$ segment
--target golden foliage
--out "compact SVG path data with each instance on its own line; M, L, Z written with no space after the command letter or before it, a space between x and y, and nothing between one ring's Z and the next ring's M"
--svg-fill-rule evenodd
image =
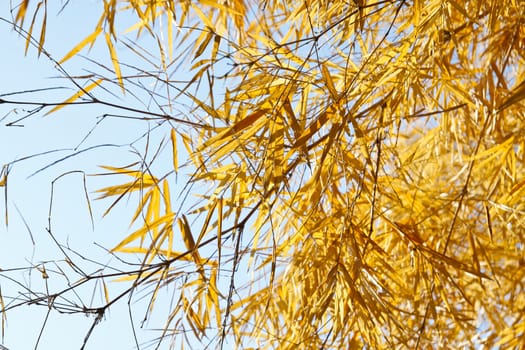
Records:
M142 217L142 226L123 239L112 251L143 254L145 265L160 257L166 261L166 271L151 275L151 280L169 283L178 272L177 260L193 265L197 273L187 280L165 327L184 319L199 340L212 329L238 344L257 344L261 348L297 349L346 348L432 348L517 347L525 341L525 220L524 186L525 182L524 86L525 70L525 5L517 0L283 1L176 1L105 0L103 13L95 29L60 61L71 59L103 34L118 83L123 89L130 79L121 71L115 43L123 36L114 28L117 16L133 14L137 23L128 30L139 36L150 35L159 46L157 70L165 72L181 63L192 67L193 77L176 91L193 103L185 129L170 130L174 174L190 168L189 191L201 197L190 211L172 212L168 175L156 177L144 169L105 167L113 173L131 175L132 181L100 190L103 197L122 197L133 192L141 198L132 222ZM249 270L252 276L243 290L234 274L237 269ZM29 1L22 1L15 18L23 26ZM100 84L98 80L66 101L71 102ZM178 162L183 155L177 144L183 142L190 162ZM227 291L216 280L232 275ZM28 33L33 32L37 7Z

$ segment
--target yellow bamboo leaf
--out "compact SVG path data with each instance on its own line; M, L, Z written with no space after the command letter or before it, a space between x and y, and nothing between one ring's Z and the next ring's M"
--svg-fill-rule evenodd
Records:
M203 164L200 160L199 156L193 152L192 145L192 141L189 137L188 135L184 134L181 135L183 143L183 144L186 150L187 154L189 154L191 159L193 162L195 166L199 167L203 165Z
M158 179L154 177L152 177L149 173L145 173L140 171L130 170L130 167L135 165L138 163L135 163L125 167L116 167L104 165L99 166L104 169L109 170L115 173L123 174L137 178L139 178L146 183L157 183Z
M201 320L199 316L194 310L191 305L185 297L183 299L183 305L186 317L191 328L197 338L200 339L204 333L205 329L205 326Z
M206 217L200 232L197 240L195 244L197 245L195 246L199 246L199 245L207 231L208 227L212 217L214 211L217 205L217 201L215 201L215 202L211 208L209 209Z
M160 216L160 196L161 198L160 190L156 187L152 189L152 193L150 201L148 206L146 212L145 216L146 220L156 222ZM159 225L150 225L151 233L152 233L153 239L157 239L159 232L158 234ZM141 236L141 245L142 243L145 236ZM167 213L166 215L173 214L171 213Z
M147 234L153 227L158 227L162 225L167 225L171 224L175 216L175 213L169 213L159 218L153 222L149 223L145 225L141 228L135 231L129 235L116 246L112 250L112 252L120 251L123 247L136 240L140 238L143 239Z
M483 160L477 164L478 166L482 166L487 163L500 156L504 156L506 154L512 149L514 142L514 135L505 140L505 141L485 150L474 155L466 159L469 160L478 160L476 161Z
M189 224L185 215L181 215L183 217L178 219L178 225L182 235L183 240L188 251L191 252L191 255L195 264L199 266L199 272L203 273L202 272L202 260L199 253L198 248L195 243Z
M166 257L171 256L171 258L176 258L177 260L191 262L189 261L193 261L192 255L187 252L183 252L165 249L156 249L156 254L162 255ZM137 246L124 246L126 247L119 248L118 252L123 253L141 254L145 255L151 253L151 249L149 247ZM211 262L207 262L208 265Z
M443 262L457 269L462 270L478 277L490 280L492 280L492 278L484 273L475 269L471 266L446 255L431 249L423 245L418 248L428 253L439 262Z
M210 30L205 30L197 40L197 42L201 42L197 49L195 53L193 58L194 60L201 56L203 52L204 52L211 40L214 36L214 33Z
M45 114L46 116L53 113L66 106L73 103L81 97L88 93L96 87L100 85L103 80L102 79L98 79L87 86L78 91L73 95L65 101L59 104L53 108Z
M104 296L106 304L109 304L110 302L109 294L107 286L105 281L102 277L102 281Z
M177 146L176 133L174 128L172 128L171 131L170 135L172 148L172 155L173 167L175 172L178 172L178 151Z
M212 145L217 142L225 139L232 135L233 135L243 130L248 127L253 125L264 115L269 111L265 109L259 109L239 121L230 127L224 130L215 136L207 140L200 148L201 150L206 148Z
M522 189L525 185L525 179L524 179L520 181L513 186L510 191L509 194L510 197L514 195L517 192Z
M225 165L203 173L199 175L194 177L194 181L206 179L216 181L221 181L231 179L233 175L237 173L236 169L239 167L236 164L230 163Z
M475 19L470 17L469 13L463 8L465 7L460 5L460 4L453 0L448 0L448 1L456 10L460 12L463 17L464 18L469 20L470 21L475 21Z
M293 146L293 148L301 148L306 145L309 139L323 127L329 119L329 112L325 111L313 122L310 125L301 135L297 140Z
M285 91L289 90L293 85L290 85L289 80L281 78L275 78L269 81L266 80L267 78L257 76L252 79L244 82L243 85L244 89L237 94L236 100L239 101L248 100L267 95L276 99L282 98L284 99L286 95Z
M59 64L61 64L68 60L72 57L79 53L83 48L89 44L89 45L93 45L99 35L102 31L102 27L101 26L97 26L97 28L89 35L79 43L62 58L59 62Z
M208 295L212 303L215 310L216 322L217 327L220 328L221 322L221 310L219 302L219 297L220 293L217 285L218 269L220 265L214 261L211 267L211 272L209 280Z
M270 128L271 133L269 136L268 152L271 156L266 159L264 163L266 168L264 176L264 185L265 189L270 189L272 184L280 184L283 180L284 148L284 126L283 117L280 115L276 115L272 120L273 122Z
M287 121L289 121L295 136L297 139L300 135L301 129L296 117L289 99L286 99L284 103L283 104L283 108L285 112L288 117Z
M162 195L164 202L165 207L165 211L166 213L170 213L172 212L171 205L171 198L170 193L168 180L167 182L166 178L163 182L163 188Z
M161 287L160 283L155 286L155 287L150 298L149 305L149 312L152 312L157 299L158 293ZM165 270L164 268L160 276L158 277L158 281L162 281L166 280L169 274L169 270L167 267Z
M193 9L197 15L201 20L211 31L216 32L216 28L213 22L212 23L213 19L208 15L204 14L200 8L201 4L197 5L191 3Z
M131 192L140 190L145 187L138 181L136 181L132 183L127 183L103 188L96 191L97 192L102 192L102 194L97 199L101 199L113 196L125 194Z
M214 42L211 57L212 62L216 61L217 54L219 49L221 40L221 36L217 35L214 35Z
M217 241L218 257L218 261L219 267L221 262L222 240L222 235L223 213L223 199L221 196L218 200L217 215Z
M165 72L167 71L166 56L164 48L164 46L161 41L159 36L158 38L157 36L157 44L159 49L161 62L161 66L163 71Z
M45 37L46 33L47 21L47 5L45 5L44 8L44 13L41 27L40 32L39 43L38 50L38 54L40 55L44 47Z
M227 13L231 15L244 15L244 8L242 7L238 7L222 4L219 2L214 1L210 0L200 0L200 4L216 8Z
M135 181L134 183L130 183L121 185L113 186L97 190L97 192L104 192L97 198L100 199L118 195L119 196L106 210L103 214L103 216L106 216L126 194L139 190L142 188L139 181ZM153 191L148 191L141 200L139 205L131 221L130 226L135 222L138 217L142 212L144 205L149 201Z
M208 71L209 67L209 64L207 64L199 69L185 86L184 88L180 90L179 94L175 97L177 97L186 93L187 89L191 87L196 81L200 80L203 74ZM207 110L204 106L205 104L201 102L203 109ZM191 97L195 100L196 100L193 96ZM191 67L193 69L195 65ZM210 108L211 110L211 107L207 107Z
M193 251L195 248L195 243L189 224L185 215L183 215L181 219L180 217L177 222L182 235L183 240L188 251Z
M6 312L2 312L2 324L1 326L2 334L4 334L4 331L7 320L7 314ZM4 299L2 293L1 286L0 289L0 310L6 310L5 305Z
M168 228L167 226L167 233L168 239L167 248L163 254L165 255L167 259L171 259L174 255L178 255L173 251L173 240L174 238L173 227L171 224ZM160 250L161 252L164 250Z
M124 85L122 76L120 66L119 60L115 49L111 39L111 37L109 33L105 33L105 37L107 45L108 48L110 53L111 59L119 85L121 89L122 93L125 93Z
M168 57L171 62L173 58L173 44L174 40L173 35L173 24L174 20L168 15L167 24L167 32L168 52ZM170 11L173 15L175 13L174 9L170 9ZM170 6L173 6L173 3L170 3Z
M137 33L138 36L144 27L145 28L151 31L149 24L149 19L145 18L139 21L125 30L124 32L125 34L130 33L134 31L138 31L138 35Z
M421 21L418 27L418 31L422 33L424 33L430 30L440 18L441 17L442 7L440 3L436 2L432 2L426 9L427 13L426 17Z
M33 36L33 31L36 20L37 15L41 7L42 3L43 2L39 2L37 5L28 31L27 37L25 41L25 55L27 55L27 54L31 40ZM23 9L24 13L24 17L26 9ZM40 53L41 47L40 45L39 49L39 53ZM20 10L22 10L23 6L22 7Z
M321 64L321 70L324 81L333 99L337 99L338 94L336 89L331 75L326 65L327 64Z
M522 81L517 87L513 89L513 91L512 95L508 98L499 106L498 111L502 111L510 106L519 102L525 98L525 81Z
M17 12L15 21L21 26L23 26L23 23L26 16L27 9L29 4L29 0L24 0L17 6L19 7Z

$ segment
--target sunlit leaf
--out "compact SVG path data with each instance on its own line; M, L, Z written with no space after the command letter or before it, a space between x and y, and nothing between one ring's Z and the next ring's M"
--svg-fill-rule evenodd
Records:
M122 75L120 68L119 58L118 60L117 54L112 42L111 37L109 33L105 33L105 37L108 49L109 49L110 55L117 79L123 93L125 92L123 80Z
M156 220L135 231L129 235L113 248L112 251L119 251L130 243L138 239L143 240L150 230L157 228L164 225L172 223L175 216L174 212L168 214L160 217Z
M103 79L99 79L84 87L62 103L56 105L56 106L46 113L46 115L52 114L53 113L68 105L74 104L75 102L83 96L87 94L92 90L97 87L102 83Z
M77 54L88 45L93 45L97 38L100 34L102 31L102 27L98 26L97 27L93 32L80 42L63 57L59 62L59 64L61 64L70 59Z

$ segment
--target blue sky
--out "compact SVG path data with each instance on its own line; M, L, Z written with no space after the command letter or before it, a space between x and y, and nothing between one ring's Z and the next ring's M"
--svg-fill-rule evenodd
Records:
M92 201L95 226L93 230L85 196L83 173L102 172L97 166L105 164L123 165L138 161L128 145L148 131L148 123L121 119L106 119L99 123L102 111L95 107L67 107L47 117L40 113L19 121L15 127L5 125L24 116L31 107L0 105L0 165L51 150L56 152L19 161L12 165L8 185L7 207L9 215L8 226L4 219L5 205L1 189L0 268L5 270L2 276L9 276L36 291L57 291L67 285L67 281L51 271L57 268L50 260L65 259L47 232L52 181L68 171L78 171L59 178L55 183L52 210L52 232L59 242L99 262L118 265L117 261L96 244L110 248L124 238L133 204L117 207L112 215L102 219L102 213L110 202L95 201L94 190L110 183L119 182L115 179L87 177L88 194ZM3 338L0 343L12 350L37 349L79 349L94 319L83 315L61 315L51 310L46 322L47 308L39 306L23 306L9 311ZM68 81L57 79L59 73L43 54L38 58L34 48L24 57L24 40L11 30L8 24L0 21L0 33L2 40L2 81L0 85L0 95L8 93L52 86L73 87ZM58 60L81 39L92 31L98 18L101 1L85 1L72 1L64 14L56 18L57 8L50 8L46 47ZM87 349L127 349L135 346L126 299L110 309L109 314L94 330L87 344ZM19 101L43 100L51 103L63 100L75 92L71 89L2 97ZM4 277L0 281L0 287L5 303L16 302L9 297L23 298L19 293L23 290L21 286ZM139 342L154 338L158 333L140 331L140 322L143 317L147 300L141 300L132 306L137 318L136 327ZM85 136L90 135L78 149L103 144L124 145L98 148L68 159L33 175L38 170L65 156L71 155ZM86 60L76 59L66 63L65 68L78 74L90 66ZM28 270L9 271L15 267L45 266L51 278L45 279L37 273L29 274ZM162 326L163 313L159 312L157 316L145 324L145 328ZM0 17L10 19L9 0L0 3ZM81 264L90 273L97 270L97 265L77 258L76 263ZM112 296L116 295L124 286L107 280ZM93 47L92 54L107 57L104 44ZM99 287L93 297L93 306L103 302ZM88 300L94 284L82 291ZM163 129L153 136L162 137L167 129ZM140 141L133 145L139 149L145 144ZM71 274L73 280L78 279L78 275Z

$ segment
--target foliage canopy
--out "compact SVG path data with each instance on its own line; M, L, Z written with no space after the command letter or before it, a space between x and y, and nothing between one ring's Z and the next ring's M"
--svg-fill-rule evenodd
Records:
M517 347L525 341L525 200L525 112L525 3L517 0L421 0L183 1L100 0L101 15L91 32L61 58L46 50L47 1L19 0L12 7L12 25L32 48L54 62L64 77L74 85L77 92L60 103L32 102L44 114L91 104L132 117L140 114L144 121L166 130L166 138L148 140L148 148L172 153L172 163L157 171L154 155L130 165L112 164L103 168L125 180L99 190L100 197L110 199L107 215L127 197L138 203L131 219L134 229L111 251L124 259L133 253L142 256L140 268L117 277L131 282L128 294L141 285L151 285L151 313L159 290L179 282L175 304L165 324L163 338L180 340L180 329L188 329L204 344L222 345L226 337L241 347L296 349L347 348ZM99 71L81 76L66 69L69 61L83 59L100 60ZM107 57L90 57L88 48L105 45ZM107 295L107 305L96 309L101 315L122 296ZM1 185L6 186L10 165L5 165ZM132 64L118 58L134 56ZM238 277L248 271L248 282Z

